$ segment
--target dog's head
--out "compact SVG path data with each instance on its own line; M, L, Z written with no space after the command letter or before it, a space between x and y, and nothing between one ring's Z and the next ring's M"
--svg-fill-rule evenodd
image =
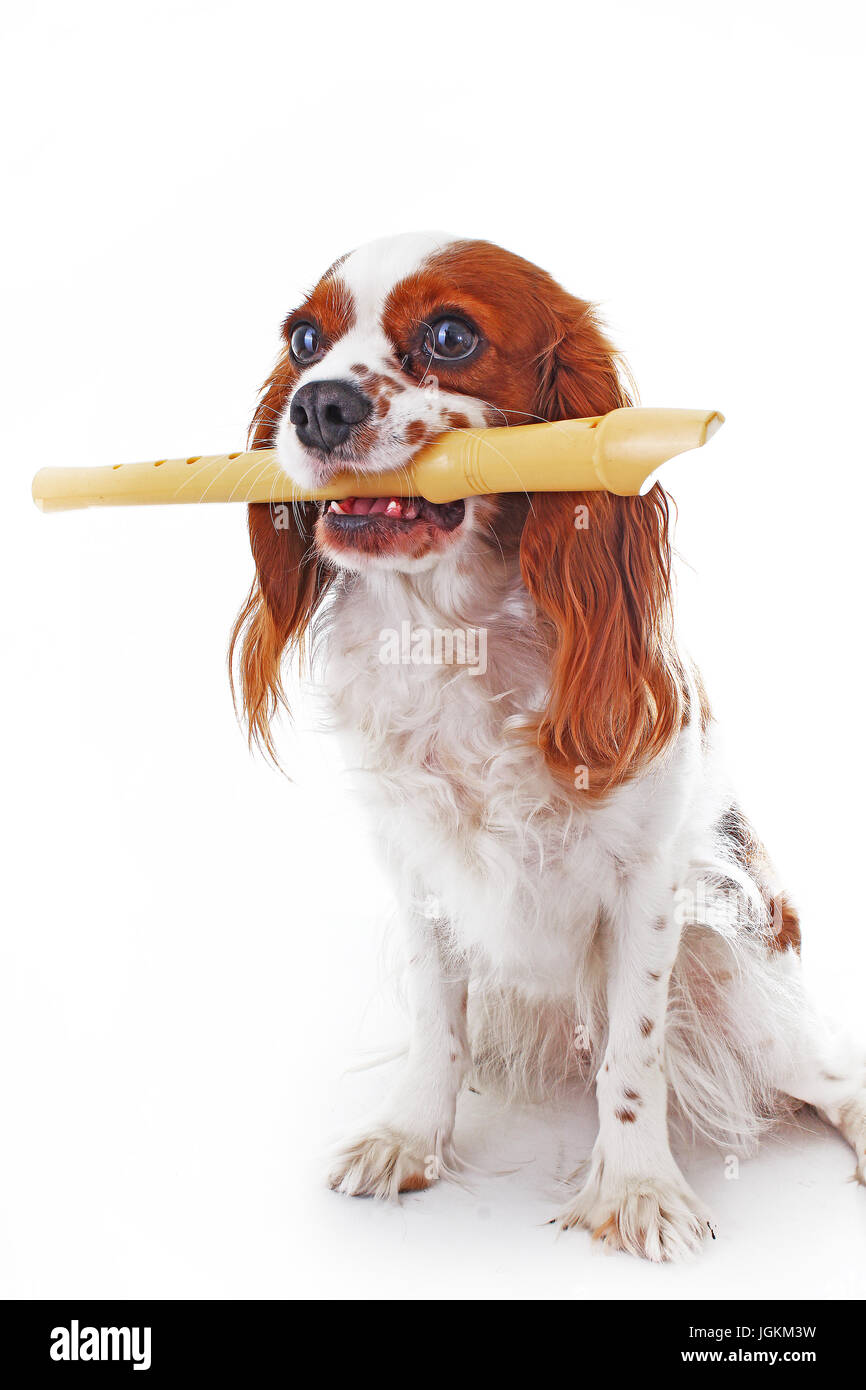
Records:
M263 391L251 429L256 447L275 446L283 469L300 485L322 485L345 469L374 474L405 467L420 449L448 430L595 416L629 403L614 354L589 304L566 293L546 272L490 243L421 233L372 243L338 260L283 324L284 349ZM280 696L279 659L287 646L300 640L337 570L395 569L409 575L438 567L492 563L508 549L519 555L523 578L555 636L552 705L539 737L552 761L580 762L590 748L603 781L655 738L646 728L649 704L660 710L664 734L675 715L648 676L668 585L667 507L657 486L645 498L621 499L605 493L512 495L434 505L420 498L383 497L297 505L289 526L280 526L268 505L250 506L250 533L258 577L234 634L244 636L241 666L245 704L253 735L270 748L269 719ZM598 699L598 726L590 734L586 703ZM577 506L585 512L586 526L574 526Z

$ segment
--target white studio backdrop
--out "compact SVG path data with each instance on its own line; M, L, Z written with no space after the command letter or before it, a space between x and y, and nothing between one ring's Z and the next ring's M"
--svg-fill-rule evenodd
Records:
M862 1294L866 1200L845 1181L852 1167L842 1142L817 1125L769 1146L726 1183L718 1154L684 1156L687 1173L713 1203L726 1237L687 1273L596 1259L581 1234L553 1243L539 1223L557 1208L550 1178L563 1134L575 1164L592 1142L592 1113L466 1117L466 1143L480 1161L516 1171L470 1192L438 1190L390 1212L330 1196L320 1182L326 1145L387 1081L384 1073L343 1073L366 1049L400 1040L400 1016L390 1000L389 899L328 741L312 733L309 701L282 742L293 785L250 757L233 716L225 671L227 632L252 577L242 509L213 507L39 515L29 501L30 476L41 464L100 464L239 448L284 315L336 255L374 236L435 225L497 241L547 267L574 292L598 302L648 404L719 407L728 423L709 449L668 464L665 479L678 504L681 618L725 730L744 803L783 869L803 916L808 970L833 1013L858 1021L866 978L866 911L859 883L863 838L863 381L862 8L854 3L480 5L151 3L136 7L38 2L6 13L3 130L2 538L4 755L0 1287L6 1296L610 1296Z

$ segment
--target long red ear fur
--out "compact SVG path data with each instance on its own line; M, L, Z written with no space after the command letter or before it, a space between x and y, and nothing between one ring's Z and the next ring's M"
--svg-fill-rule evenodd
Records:
M683 723L684 703L680 668L671 641L669 510L666 495L656 484L646 496L625 498L606 493L535 494L522 534L520 559L523 578L551 635L553 669L548 703L537 729L538 742L551 769L593 798L630 779L670 744ZM587 417L632 404L619 378L616 355L601 330L590 306L563 293L552 306L555 317L549 348L542 354L538 414L550 420Z
M284 653L293 646L303 654L304 636L334 576L316 557L312 543L316 507L306 504L293 506L288 527L276 524L289 518L284 508L278 514L269 504L252 504L247 508L250 539L257 575L235 623L229 647L229 671L235 696L234 668L236 651L240 646L238 666L242 707L251 742L259 746L273 761L277 761L270 725L278 706L286 704L281 678L281 664ZM271 448L281 408L295 378L286 351L265 385L249 431L252 448Z

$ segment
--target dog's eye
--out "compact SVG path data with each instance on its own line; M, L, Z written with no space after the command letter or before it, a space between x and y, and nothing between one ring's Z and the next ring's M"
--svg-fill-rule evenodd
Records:
M425 337L425 348L432 357L439 360L454 361L468 357L474 350L478 341L478 335L470 324L461 319L453 317L447 317L436 321L427 330Z
M319 333L316 327L309 323L304 322L296 325L292 331L290 341L291 353L296 362L306 364L310 362L321 353L321 342Z

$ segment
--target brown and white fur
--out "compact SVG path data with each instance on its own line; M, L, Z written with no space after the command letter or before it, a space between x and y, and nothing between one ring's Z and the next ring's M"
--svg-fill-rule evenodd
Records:
M730 1145L748 1144L767 1122L797 1101L816 1105L855 1147L858 1176L866 1182L866 1060L816 1017L802 991L797 917L719 767L712 719L698 674L676 648L672 627L667 499L658 485L645 498L587 494L482 497L442 511L408 499L296 508L287 525L266 504L249 508L256 579L236 629L243 699L252 737L273 753L269 721L282 697L280 659L312 635L334 720L348 740L399 891L406 936L412 1036L402 1076L369 1127L345 1144L330 1179L342 1193L390 1197L424 1187L456 1166L452 1140L458 1095L467 1078L542 1094L575 1072L595 1079L600 1126L587 1179L560 1213L562 1227L583 1226L616 1247L662 1261L698 1248L710 1229L708 1214L671 1157L668 1102L699 1132ZM375 472L404 465L422 445L448 429L591 416L628 403L616 359L589 304L569 296L540 269L490 244L425 233L373 243L336 262L284 326L286 345L262 395L252 428L256 445L276 445L283 468L300 483L321 483L345 467ZM416 631L485 631L486 666L382 661L382 637L407 623Z

